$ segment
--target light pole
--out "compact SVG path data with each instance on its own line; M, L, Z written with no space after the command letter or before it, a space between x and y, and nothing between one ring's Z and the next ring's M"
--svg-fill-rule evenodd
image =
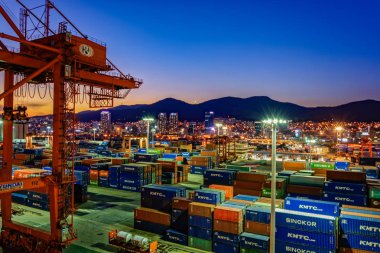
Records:
M96 128L91 129L94 131L93 135L93 139L95 142L96 137L95 132L96 134Z
M152 133L152 140L153 148L155 148L154 139L156 131L155 127L154 129L153 127L151 131Z
M284 124L288 121L280 119L279 119L268 119L263 121L264 123L269 125L271 126L272 134L272 163L271 184L271 207L270 228L270 253L275 253L275 226L276 222L275 220L276 198L276 177L277 173L276 164L276 131L278 124Z
M50 132L51 127L49 126L47 126L47 133L49 136Z
M152 122L155 120L152 118L142 118L144 119L142 120L147 122L147 140L146 149L146 153L148 153L149 145L149 130L150 122Z

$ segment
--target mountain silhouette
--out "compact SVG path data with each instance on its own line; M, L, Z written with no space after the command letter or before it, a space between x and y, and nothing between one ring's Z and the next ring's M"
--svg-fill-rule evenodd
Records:
M112 121L137 121L146 116L151 116L156 117L159 113L164 112L168 114L172 112L178 112L180 120L197 121L203 121L205 112L210 111L214 111L216 117L231 117L243 120L255 121L264 119L268 117L278 117L295 121L305 121L309 120L316 121L326 121L330 120L341 121L380 121L380 101L370 100L359 101L331 107L305 107L290 103L276 101L266 96L255 96L247 98L225 97L210 100L197 104L190 104L183 101L172 98L167 98L151 104L127 105L122 105L108 109L104 109L111 112ZM78 120L83 121L100 120L100 114L101 110L95 111L85 111L78 113Z

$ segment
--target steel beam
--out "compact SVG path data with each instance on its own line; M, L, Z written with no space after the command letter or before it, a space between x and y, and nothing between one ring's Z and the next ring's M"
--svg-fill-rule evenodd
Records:
M18 42L35 47L36 47L53 52L59 54L62 52L58 49L41 44L26 40L23 38L18 38L14 36L3 33L0 33L0 37L3 38L14 41Z

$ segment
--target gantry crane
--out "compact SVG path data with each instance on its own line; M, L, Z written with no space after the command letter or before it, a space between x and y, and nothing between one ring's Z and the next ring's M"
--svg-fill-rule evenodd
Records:
M16 35L5 34L0 29L0 71L4 71L4 92L0 94L0 100L4 99L4 112L3 117L4 137L3 164L0 175L0 189L2 220L1 241L2 248L11 248L13 252L17 250L22 250L26 252L60 252L77 237L73 224L74 205L73 200L74 166L75 140L75 106L78 101L78 95L89 96L89 106L93 108L114 106L114 99L126 97L131 89L139 88L143 81L129 75L125 75L110 61L106 57L106 45L91 40L85 35L51 2L47 0L43 6L46 19L42 20L32 10L28 8L20 1L16 0L22 6L20 30L5 9L0 4L0 14ZM54 88L53 95L53 118L52 175L38 178L16 179L12 181L12 131L13 121L25 118L25 108L14 108L13 98L14 92L30 84L46 86ZM11 193L20 190L27 190L48 187L50 206L50 232L12 221L11 212ZM42 25L41 37L35 39L28 36L27 21L32 18L37 19L32 24ZM58 32L54 32L50 27L50 13L53 9L65 20L59 24ZM17 43L19 47L16 51L4 43L1 38L12 43ZM79 35L73 35L68 29L68 23ZM34 26L34 31L40 28Z

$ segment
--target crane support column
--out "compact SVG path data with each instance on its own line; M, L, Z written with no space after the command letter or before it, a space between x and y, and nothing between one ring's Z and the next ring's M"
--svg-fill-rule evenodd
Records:
M13 122L11 118L4 117L3 122L3 146L7 147L3 149L3 167L1 168L0 179L2 181L7 181L12 180L12 171L13 135ZM11 193L5 193L1 195L1 210L3 223L3 227L7 223L11 222L11 207L12 203L11 198ZM5 70L4 81L4 91L12 88L14 84L14 72L11 70ZM4 108L8 107L13 108L13 92L4 98Z

